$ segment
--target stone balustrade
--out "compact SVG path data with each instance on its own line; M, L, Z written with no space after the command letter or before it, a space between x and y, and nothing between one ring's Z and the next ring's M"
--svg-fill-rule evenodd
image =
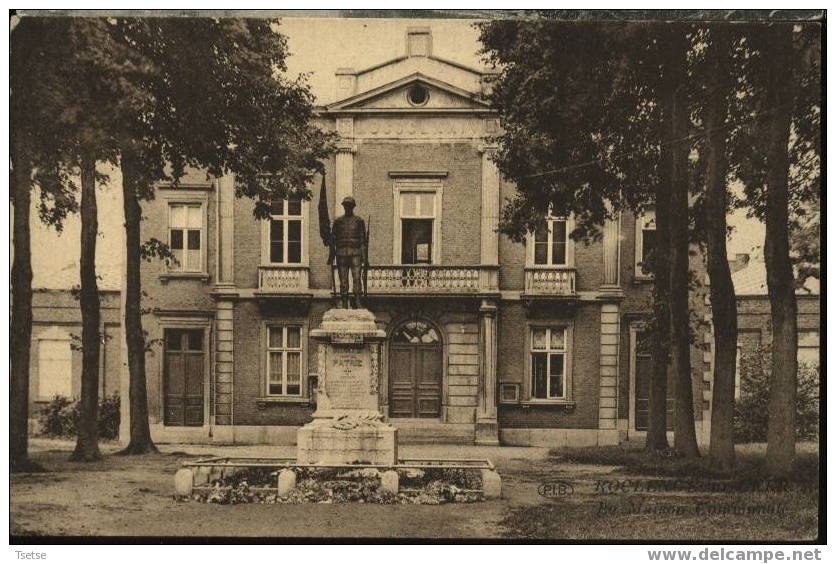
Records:
M538 268L525 268L525 287L524 294L529 295L558 296L570 296L575 294L575 277L576 273L575 269L562 267L536 267Z
M487 292L498 292L498 267L484 266L399 265L370 267L368 274L368 294L475 294ZM291 294L303 292L310 292L308 267L298 266L259 266L259 292L267 294Z
M258 288L260 292L269 293L290 293L307 292L309 289L309 270L307 266L298 266L284 265L282 266L261 266L258 268L259 274L258 278L259 282Z
M370 268L368 275L368 293L373 294L394 294L453 293L457 294L466 293L477 293L481 290L480 281L480 267L443 266L433 265L395 265L374 267Z

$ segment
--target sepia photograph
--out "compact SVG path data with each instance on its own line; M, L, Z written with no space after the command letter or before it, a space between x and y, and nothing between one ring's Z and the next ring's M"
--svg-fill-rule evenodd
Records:
M825 10L219 9L9 10L9 328L9 553L12 559L66 559L57 544L454 543L585 545L559 558L607 556L635 562L684 560L821 561L827 552L822 212ZM99 546L78 562L110 562L126 551ZM613 544L636 548L622 557Z

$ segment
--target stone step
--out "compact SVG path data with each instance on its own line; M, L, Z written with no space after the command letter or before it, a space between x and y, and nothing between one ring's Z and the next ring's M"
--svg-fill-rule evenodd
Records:
M393 418L388 421L398 429L398 444L405 444L473 444L475 437L475 428L473 424L463 424L443 423L436 420L422 420Z

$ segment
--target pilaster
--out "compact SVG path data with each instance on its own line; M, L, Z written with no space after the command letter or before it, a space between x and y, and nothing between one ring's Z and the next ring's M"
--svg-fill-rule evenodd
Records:
M234 355L233 351L234 327L233 314L234 302L229 299L218 299L215 320L215 360L214 399L214 424L221 425L230 425L234 423L233 402L234 374Z
M337 130L343 139L337 144L337 151L335 157L335 193L334 218L342 214L341 202L345 197L353 196L353 167L354 155L356 148L352 140L353 134L353 118L337 118Z
M218 231L216 252L217 266L217 285L234 285L234 204L235 196L234 189L235 179L233 174L228 174L218 178L217 205Z
M615 290L620 290L619 263L620 239L620 213L616 212L613 218L605 220L603 227L603 272L602 289Z
M475 443L485 445L495 445L499 444L496 395L497 335L497 306L495 300L482 300L479 315L480 328L479 332L481 360L480 374L481 373L477 411Z
M618 301L601 303L599 366L599 411L598 416L599 444L611 441L602 440L602 431L612 435L612 442L617 442L617 403L618 381L619 329L620 307Z
M498 147L491 145L483 145L478 148L482 156L481 216L480 264L485 265L498 265L498 230L500 203L500 175L495 163L490 159Z

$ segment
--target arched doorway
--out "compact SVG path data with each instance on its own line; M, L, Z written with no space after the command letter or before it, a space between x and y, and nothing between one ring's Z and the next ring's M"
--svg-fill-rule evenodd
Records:
M441 412L441 392L443 368L443 347L440 332L429 323L419 320L409 320L400 324L391 335L389 347L389 417L438 418Z

